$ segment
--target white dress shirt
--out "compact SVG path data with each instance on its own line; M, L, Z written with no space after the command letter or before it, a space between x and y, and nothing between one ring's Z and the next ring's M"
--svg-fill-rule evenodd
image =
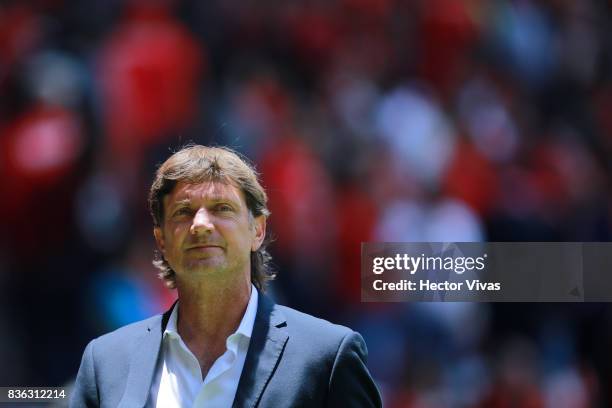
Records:
M258 292L252 284L250 300L243 317L236 331L226 339L226 351L213 364L203 380L201 368L197 359L184 343L177 330L178 302L171 314L163 334L161 356L157 363L154 377L150 391L147 407L191 407L195 408L206 407L231 407L233 402L244 365L252 333L258 305Z

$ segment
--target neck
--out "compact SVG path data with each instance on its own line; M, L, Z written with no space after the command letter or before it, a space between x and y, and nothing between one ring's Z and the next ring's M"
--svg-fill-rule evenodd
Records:
M177 328L181 337L196 356L205 350L225 349L225 344L227 337L236 331L246 310L251 294L251 285L250 281L220 287L209 282L200 282L191 285L177 282L177 287L180 303L178 314Z

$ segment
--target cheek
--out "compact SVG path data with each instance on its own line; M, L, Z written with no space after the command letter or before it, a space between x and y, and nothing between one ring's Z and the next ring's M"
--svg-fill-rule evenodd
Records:
M224 228L222 232L220 231L225 238L228 244L234 247L238 250L242 251L246 247L250 248L251 243L253 235L249 229L244 226L237 226L227 226L227 228Z
M253 251L253 248L257 246L258 240L256 234L254 230L247 230L249 231L245 234L244 245L249 253Z
M173 226L172 228L167 230L171 233L166 235L165 243L166 253L172 254L176 253L180 253L181 245L184 239L185 234L181 226Z

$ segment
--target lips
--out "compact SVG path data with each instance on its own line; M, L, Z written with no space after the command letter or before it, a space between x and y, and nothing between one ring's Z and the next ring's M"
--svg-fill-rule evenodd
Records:
M211 244L196 244L198 245L194 245L187 248L188 250L195 249L201 249L214 248L218 248L222 249L223 247L219 245Z

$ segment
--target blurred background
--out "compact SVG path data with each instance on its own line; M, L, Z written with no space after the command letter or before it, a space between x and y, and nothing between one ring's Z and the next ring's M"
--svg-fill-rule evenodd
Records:
M176 295L162 286L151 263L154 245L146 197L156 166L186 142L231 146L254 160L270 195L270 228L276 239L271 248L279 275L270 290L276 301L351 327L363 333L369 348L369 367L382 391L385 407L612 407L612 306L605 304L432 303L360 304L360 242L372 241L609 241L612 237L612 2L603 0L424 0L202 1L39 0L0 3L0 345L0 385L60 386L74 379L85 344L95 336L167 309Z

